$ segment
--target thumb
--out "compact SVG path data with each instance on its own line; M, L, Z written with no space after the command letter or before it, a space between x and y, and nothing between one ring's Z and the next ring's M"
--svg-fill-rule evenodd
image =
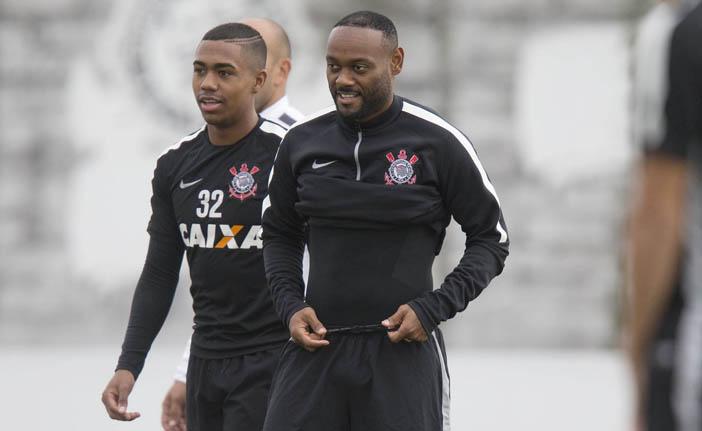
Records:
M397 329L401 324L404 318L406 311L400 307L395 313L386 319L381 322L383 326L389 329Z
M120 413L124 413L127 411L128 401L128 397L130 393L130 389L128 385L120 385L118 391L118 410Z
M326 335L326 329L319 319L318 319L314 310L310 309L310 313L308 315L307 323L309 324L315 334L322 336Z

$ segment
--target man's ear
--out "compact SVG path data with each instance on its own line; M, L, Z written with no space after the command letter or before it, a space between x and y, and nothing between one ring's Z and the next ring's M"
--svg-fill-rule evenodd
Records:
M287 80L289 75L292 68L292 64L290 58L285 58L280 60L278 66L280 73L276 80L273 84L278 86L284 84Z
M256 94L260 91L265 83L268 76L268 75L265 69L262 69L257 72L256 71L255 79L255 83L253 88L252 89L252 93Z
M398 75L401 71L403 66L404 56L404 52L403 48L399 47L392 52L391 58L391 72L393 76Z

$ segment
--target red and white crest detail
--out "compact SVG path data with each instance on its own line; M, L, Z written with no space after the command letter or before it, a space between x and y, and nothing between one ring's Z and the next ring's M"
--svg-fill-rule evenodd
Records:
M392 152L386 154L386 159L391 163L385 175L385 183L388 185L403 184L414 184L416 181L416 177L413 166L420 158L415 154L408 159L407 152L403 149L398 154L396 159Z
M237 172L236 166L229 169L230 173L234 176L230 183L229 190L229 195L232 197L243 201L248 198L255 195L257 188L256 181L253 176L261 170L257 166L253 166L250 170L247 163L243 163Z

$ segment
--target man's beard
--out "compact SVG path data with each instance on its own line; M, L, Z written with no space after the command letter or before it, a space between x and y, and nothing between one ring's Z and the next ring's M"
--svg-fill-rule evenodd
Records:
M391 82L389 76L384 76L377 81L375 85L362 93L361 98L361 106L356 112L345 112L340 109L336 92L342 89L332 89L332 95L339 114L344 120L351 122L361 122L378 113L392 96Z

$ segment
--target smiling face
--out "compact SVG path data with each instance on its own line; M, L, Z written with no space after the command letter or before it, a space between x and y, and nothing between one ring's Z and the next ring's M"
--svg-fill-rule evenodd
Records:
M391 48L381 31L369 28L342 26L333 29L329 36L327 48L327 66L326 73L330 91L338 112L343 118L361 123L368 121L383 112L391 105L393 98L393 77L401 71L404 53L401 48Z
M193 65L193 76L192 80L193 92L203 117L209 125L224 128L236 125L239 120L245 118L254 108L254 96L261 88L265 80L265 72L256 70L247 57L247 52L241 45L231 41L215 40L202 40L197 48Z

